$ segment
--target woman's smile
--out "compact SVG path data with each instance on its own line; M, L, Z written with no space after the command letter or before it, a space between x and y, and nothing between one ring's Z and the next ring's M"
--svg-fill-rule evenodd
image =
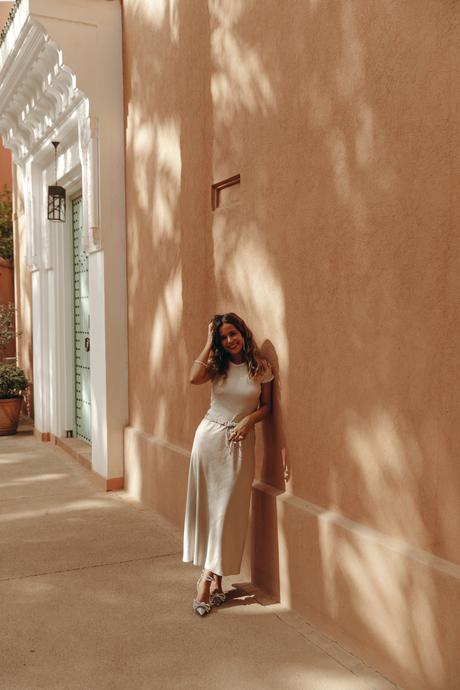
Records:
M219 332L222 346L232 357L236 357L243 351L243 339L242 335L234 325L229 323L225 323L220 327Z
M229 350L236 350L240 351L242 348L242 343L240 342L231 342L233 343L224 344L224 347Z

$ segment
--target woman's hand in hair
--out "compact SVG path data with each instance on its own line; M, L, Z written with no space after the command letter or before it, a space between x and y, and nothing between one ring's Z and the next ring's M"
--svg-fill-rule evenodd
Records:
M210 378L208 368L208 360L212 347L213 329L212 327L213 321L211 320L208 325L207 338L205 346L193 363L190 372L190 383L197 385L207 382Z
M212 346L213 334L213 320L211 320L208 325L207 339L206 344L210 347Z

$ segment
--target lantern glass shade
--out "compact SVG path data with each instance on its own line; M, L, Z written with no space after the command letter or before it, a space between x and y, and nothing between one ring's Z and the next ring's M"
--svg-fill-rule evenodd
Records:
M60 222L65 222L66 198L65 188L56 185L56 186L48 186L48 220Z

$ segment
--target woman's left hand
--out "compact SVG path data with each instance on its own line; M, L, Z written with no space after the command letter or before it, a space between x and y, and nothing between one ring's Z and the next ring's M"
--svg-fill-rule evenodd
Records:
M253 428L254 424L250 418L251 417L246 417L238 423L233 429L229 436L229 440L233 442L239 442L245 439L246 437Z

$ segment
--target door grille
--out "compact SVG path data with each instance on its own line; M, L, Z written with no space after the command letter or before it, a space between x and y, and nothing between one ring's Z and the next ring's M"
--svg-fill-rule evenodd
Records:
M74 292L75 376L75 435L91 443L91 386L89 344L90 319L89 304L89 281L88 258L82 247L82 197L72 201L73 238Z

